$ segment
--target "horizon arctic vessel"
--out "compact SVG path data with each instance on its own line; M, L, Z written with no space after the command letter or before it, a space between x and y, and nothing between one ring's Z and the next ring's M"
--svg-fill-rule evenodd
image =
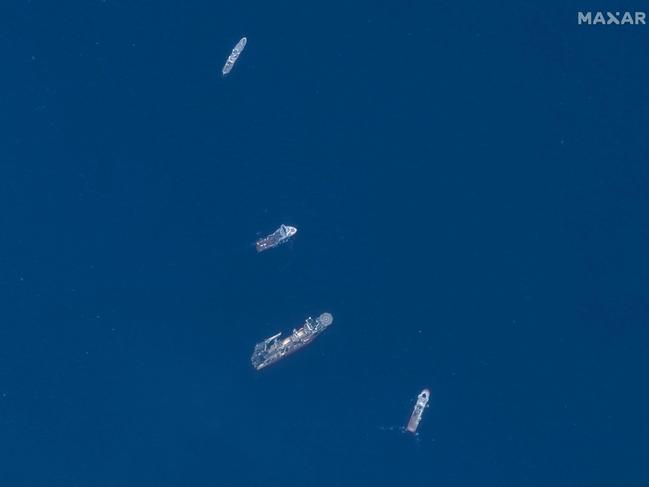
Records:
M256 248L257 252L261 252L273 248L286 242L294 235L297 233L297 228L295 227L282 224L275 232L261 239L256 242Z
M412 433L416 433L416 431L421 420L424 410L427 406L429 399L430 395L430 391L427 389L423 389L421 393L418 395L416 403L408 423L406 430Z
M291 335L284 338L280 338L281 332L268 338L255 345L251 360L254 369L259 370L280 360L286 356L296 351L310 343L333 322L333 317L330 313L325 312L315 319L308 317L302 327L298 329L294 329Z

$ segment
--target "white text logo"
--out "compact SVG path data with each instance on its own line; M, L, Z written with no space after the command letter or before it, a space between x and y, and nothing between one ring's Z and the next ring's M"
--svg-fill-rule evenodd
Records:
M608 11L604 12L600 11L594 12L577 12L577 19L578 25L586 24L591 25L645 25L646 13L641 11L631 12L626 11L624 12L610 12Z

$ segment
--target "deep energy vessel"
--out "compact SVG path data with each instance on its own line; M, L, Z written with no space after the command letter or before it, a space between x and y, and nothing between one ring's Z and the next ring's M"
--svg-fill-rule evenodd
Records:
M253 366L258 370L274 363L310 343L324 330L333 323L333 316L329 313L325 312L315 319L308 317L302 327L298 329L294 329L291 335L284 338L280 338L281 332L264 340L256 345L251 360Z

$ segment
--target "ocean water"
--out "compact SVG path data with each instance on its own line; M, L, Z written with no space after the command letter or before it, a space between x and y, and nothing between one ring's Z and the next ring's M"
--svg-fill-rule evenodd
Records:
M646 10L645 3L564 2L372 3L103 1L59 2L16 2L3 14L2 147L0 178L0 486L429 486L648 485L649 258L647 125L649 121L649 26L578 26L578 10ZM334 314L334 324L305 349L258 373L249 361L255 343L280 331L285 334L322 311ZM289 244L257 255L253 243L283 223L299 228ZM418 393L426 386L432 395L416 437L403 432ZM234 44L245 35L248 45L229 76L221 77L221 68Z

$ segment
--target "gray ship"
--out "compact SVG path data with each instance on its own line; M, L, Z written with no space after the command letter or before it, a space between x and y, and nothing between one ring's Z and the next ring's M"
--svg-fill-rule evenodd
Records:
M333 323L333 316L329 313L324 313L315 319L308 317L301 328L294 330L290 336L280 339L281 332L256 344L251 360L254 367L259 370L278 361L288 355L310 343L325 329Z
M295 227L282 224L275 232L261 239L256 242L256 248L257 252L262 252L287 242L289 239L297 233L297 228Z

